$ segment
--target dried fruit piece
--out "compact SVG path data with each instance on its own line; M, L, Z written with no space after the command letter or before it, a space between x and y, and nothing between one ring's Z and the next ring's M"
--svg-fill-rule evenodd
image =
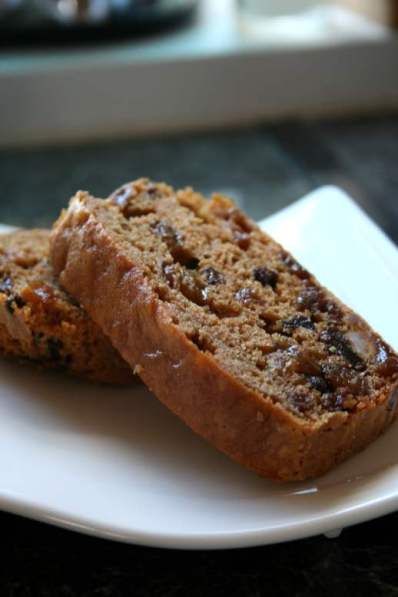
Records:
M132 185L125 185L116 191L111 197L112 202L120 207L121 211L125 210L129 202L129 200L137 196L138 193L136 188Z
M274 289L275 289L278 279L278 274L274 271L264 266L260 267L254 269L253 274L254 279L259 282L263 286L269 286Z
M323 395L321 399L321 402L324 408L332 412L344 411L344 399L343 395L339 394L332 394L328 393Z
M245 252L250 247L252 226L245 216L240 210L222 205L222 201L217 209L219 216L228 221L228 226L231 230L233 239L240 248Z
M204 276L207 283L207 284L212 285L216 285L225 283L225 279L222 273L221 273L212 267L207 267L209 268L204 269L202 273Z
M173 264L169 264L163 263L162 266L162 271L168 283L171 288L175 288L176 286L176 274L175 265Z
M245 304L249 303L252 299L253 297L253 293L251 288L242 288L236 292L234 296L239 302Z
M327 362L322 364L320 369L322 375L333 388L336 389L341 386L345 387L352 378L352 370L350 370L346 367L342 367L339 363L331 363Z
M313 375L315 376L310 376L309 375L308 380L312 388L316 389L318 391L322 394L328 393L332 391L332 389L325 378L320 376L317 376Z
M348 383L348 387L351 392L355 395L360 396L358 395L365 396L370 394L372 390L372 386L371 379L367 376L362 373L354 376Z
M311 274L298 262L288 253L285 251L281 251L281 257L283 264L287 266L291 272L298 276L301 279L307 279L311 277Z
M342 333L337 330L332 329L328 329L323 331L320 335L320 340L329 346L334 348L336 352L342 356L356 369L360 370L364 368L364 363L362 358L356 354L350 345L348 339L346 339Z
M370 334L365 332L361 330L357 330L353 331L350 331L344 334L344 337L349 343L352 347L354 351L359 357L365 361L374 358L376 353L377 347L374 340Z
M398 358L392 353L390 348L385 344L382 341L378 340L376 344L377 351L375 360L377 365L377 369L379 373L383 375L392 376L398 373Z
M0 283L0 292L4 293L4 294L8 295L12 292L13 284L11 278L7 276L1 280Z
M174 260L176 261L188 269L197 269L200 261L193 255L191 251L182 244L183 240L183 236L180 232L175 230L171 225L163 221L159 221L154 225L152 227L156 235L160 236L161 238L166 244Z
M172 226L167 223L163 221L160 221L152 226L155 233L167 244L169 248L173 248L177 244L181 242L182 238L181 234L175 230Z
M240 249L247 251L250 246L250 244L251 238L250 233L239 231L241 230L234 230L233 233L233 237Z
M283 332L289 334L296 329L300 327L311 330L315 330L315 325L311 319L302 315L297 315L288 320L283 321Z
M324 300L320 291L315 287L311 286L306 288L298 295L297 299L297 303L300 308L312 310L316 309L320 309L322 307L321 303Z

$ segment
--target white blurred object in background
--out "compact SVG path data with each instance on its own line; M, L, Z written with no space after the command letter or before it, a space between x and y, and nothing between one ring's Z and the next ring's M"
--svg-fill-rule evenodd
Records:
M324 0L238 0L238 4L239 8L247 13L257 17L261 16L266 17L283 17L297 15L324 3Z
M317 35L326 28L330 27L329 18L329 11L325 8L328 0L236 0L239 11L239 21L243 33L255 37L266 38L270 40L282 37L294 41L311 38L314 34Z

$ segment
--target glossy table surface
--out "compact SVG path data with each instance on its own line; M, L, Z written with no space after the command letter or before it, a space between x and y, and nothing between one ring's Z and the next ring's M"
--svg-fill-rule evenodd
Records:
M287 205L316 187L326 184L335 184L346 189L394 241L398 243L398 115L323 122L292 122L231 131L209 132L200 134L41 149L7 150L0 152L0 222L30 226L48 226L71 194L80 187L102 196L122 182L143 175L167 181L177 186L190 184L206 194L216 190L231 194L254 218L259 219ZM337 540L318 537L288 544L243 550L212 552L185 552L129 546L83 536L6 514L0 514L3 550L0 566L0 594L7 596L60 595L136 596L235 595L337 595L394 595L398 593L398 549L395 535L398 513L347 530Z

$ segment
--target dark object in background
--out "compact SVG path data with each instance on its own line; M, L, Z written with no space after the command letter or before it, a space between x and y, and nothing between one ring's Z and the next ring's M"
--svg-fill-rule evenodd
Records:
M80 41L100 40L129 35L140 35L154 32L186 22L194 13L199 0L0 0L0 45L24 45L32 43L66 43Z
M398 0L340 0L341 3L357 11L374 20L395 28L398 28Z

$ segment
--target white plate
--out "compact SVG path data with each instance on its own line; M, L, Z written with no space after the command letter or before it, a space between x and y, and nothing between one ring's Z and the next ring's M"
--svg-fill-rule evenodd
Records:
M316 481L284 486L271 483L240 468L193 434L173 416L144 388L122 389L100 387L0 361L0 507L5 510L91 534L146 545L186 548L217 548L249 546L289 540L332 531L393 511L398 504L398 438L396 426L362 453ZM398 349L396 306L398 302L398 253L394 246L356 206L338 189L327 186L264 222L264 227L287 246L333 290L363 315Z

